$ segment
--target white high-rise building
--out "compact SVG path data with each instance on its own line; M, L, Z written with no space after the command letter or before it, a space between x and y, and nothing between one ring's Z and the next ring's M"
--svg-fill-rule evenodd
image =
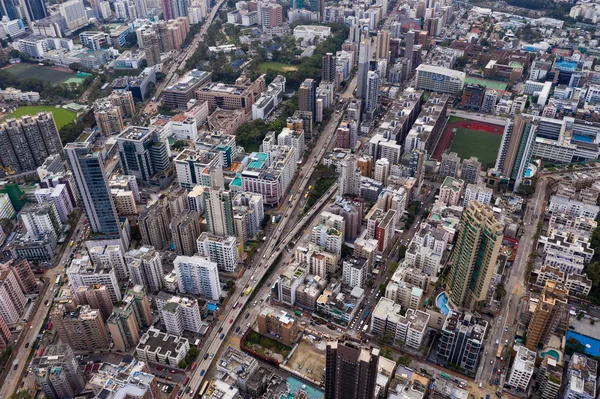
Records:
M237 267L239 259L239 244L236 238L232 236L222 237L213 235L204 231L197 240L198 255L207 258L216 263L220 271L228 273L233 273Z
M89 255L91 260L95 265L99 265L105 268L114 268L118 279L122 281L128 281L129 275L125 260L124 255L119 245L106 245L104 246L96 246L89 249Z
M70 281L73 291L77 291L80 287L85 287L96 284L100 284L106 286L110 294L112 302L116 302L121 300L122 296L114 268L104 268L99 265L93 265L88 256L84 256L81 258L72 260L70 265L67 271L67 275Z
M488 205L491 203L493 193L493 189L486 187L485 183L479 183L477 184L468 184L465 191L463 205L465 207L467 207L470 201L475 200L483 204Z
M163 286L163 280L164 274L160 252L156 251L152 246L142 246L141 248L129 251L125 254L125 258L129 270L131 281L136 285L141 285L145 287L146 292L150 293L161 290Z
M7 324L13 324L19 321L21 315L25 309L26 299L16 277L15 272L11 269L5 269L0 275L0 315Z
M390 174L390 163L387 158L382 158L377 160L375 164L374 179L386 185L388 178Z
M508 385L521 390L522 392L526 392L530 381L534 371L536 356L536 352L530 350L523 346L518 346L516 349L516 354L508 381Z
M219 300L221 293L221 289L217 263L203 257L197 256L177 256L174 261L174 267L178 282L179 292L197 295L201 295L212 300Z
M365 283L368 272L368 266L366 258L359 258L351 257L343 261L343 280L344 284L352 288L357 287L362 288L364 283Z
M350 195L360 195L360 187L361 173L357 165L356 157L352 154L348 154L345 159L340 162L340 173L338 193L342 196L347 194Z
M43 203L29 204L21 210L20 215L22 221L31 239L32 238L36 238L39 234L44 234L52 237L55 242L57 241L62 231L63 225L60 219L60 217L53 202L47 202Z
M224 188L222 157L220 153L212 151L185 149L175 159L175 165L178 181L180 186L189 190L195 186L199 185L207 187L219 187Z
M64 18L67 26L69 30L73 31L87 24L89 20L88 19L83 1L84 0L70 0L58 5L58 9L60 13Z
M199 333L202 326L201 317L197 300L191 298L176 296L171 296L164 292L160 292L156 297L156 302L160 315L161 319L165 325L167 332L178 336L182 335L184 331L189 331Z

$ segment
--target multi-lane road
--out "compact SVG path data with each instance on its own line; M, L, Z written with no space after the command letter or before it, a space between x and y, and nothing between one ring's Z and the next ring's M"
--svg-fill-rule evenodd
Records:
M238 281L238 286L252 285L262 280L264 276L273 265L289 240L298 233L314 214L310 212L284 237L284 231L290 219L296 220L294 213L300 201L301 195L306 189L312 174L326 152L334 137L335 131L344 114L344 109L334 114L321 132L316 144L308 159L298 171L300 178L296 179L291 189L293 199L289 205L285 201L280 210L284 212L280 221L270 233L269 237L261 249L262 256L256 256L253 263ZM185 389L185 395L194 396L202 386L206 372L212 364L213 358L221 346L224 338L233 331L238 324L236 322L242 314L242 310L249 297L236 294L226 304L219 322L214 327L205 342L209 343L200 352L196 367ZM356 86L356 78L346 88L342 98L349 98ZM253 320L242 318L240 324L247 324ZM329 190L335 190L335 186Z

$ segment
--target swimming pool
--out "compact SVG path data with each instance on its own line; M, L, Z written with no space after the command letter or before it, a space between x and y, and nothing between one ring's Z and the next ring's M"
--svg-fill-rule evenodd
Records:
M540 352L540 357L543 358L546 356L549 356L553 358L558 361L560 360L560 355L556 350L552 349L548 349L548 350Z
M441 292L437 297L436 300L436 304L442 314L447 315L449 314L450 309L448 306L448 298L445 292Z
M306 399L322 399L324 395L323 396L323 392L310 386L306 385L302 382L294 378L289 377L287 381L289 392L285 396L289 399L296 397L298 393L298 391L302 390L306 392Z
M531 168L528 168L525 173L525 177L527 178L531 177L533 172Z
M573 137L574 140L582 142L591 143L593 142L593 138L588 136L574 134Z
M585 347L585 353L592 356L600 356L600 341L586 336L573 331L569 330L566 335L566 339L567 341L571 338L575 339Z

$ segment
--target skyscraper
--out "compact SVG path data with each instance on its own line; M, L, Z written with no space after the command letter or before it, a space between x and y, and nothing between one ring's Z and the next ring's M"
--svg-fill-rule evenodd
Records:
M387 30L381 30L377 32L377 45L376 58L377 60L382 59L388 59L389 55L390 32Z
M371 41L368 37L360 42L358 64L357 91L357 97L363 99L366 97L367 85L367 77L370 65L371 57L372 53L371 46Z
M568 317L567 313L568 291L554 281L546 281L546 283L539 298L537 305L527 329L526 342L526 347L531 350L536 351L542 346L548 343L549 339L561 322L567 323Z
M45 2L44 0L20 0L25 4L27 11L29 22L38 20L47 17L48 15Z
M128 126L123 132L116 137L119 154L124 173L132 175L145 182L149 182L155 174L166 171L170 167L169 156L169 148L167 142L160 137L160 133L156 129L138 126Z
M374 348L370 351L360 346L360 343L349 341L333 341L327 343L326 350L325 389L325 399L371 399L375 397L375 390L377 375L379 356L379 349Z
M97 152L92 151L92 143L88 142L67 143L65 150L70 168L73 173L80 197L83 203L84 211L90 224L92 232L103 236L108 239L120 238L120 226L116 211L105 174L102 160Z
M235 230L233 204L232 202L234 193L226 190L223 190L218 187L213 187L204 189L204 197L206 222L209 232L210 232L218 236L235 236Z
M414 38L414 31L410 31L406 33L405 38L405 58L409 59L410 63L410 70L414 69L416 65L414 65L413 60Z
M336 70L336 57L331 53L327 53L322 59L322 81L329 82L336 82L337 73Z
M4 121L0 126L0 160L4 168L19 173L35 170L39 166L41 166L49 155L56 154L63 155L61 140L52 113L41 112L36 115L26 115L19 119L11 118Z
M507 120L503 134L500 147L497 158L495 168L502 172L502 174L511 178L515 183L515 191L522 180L522 179L532 156L537 134L538 127L538 123L533 116L520 114L515 116L513 120Z
M92 352L101 349L109 349L110 341L99 310L91 309L88 305L80 306L74 311L65 311L62 305L57 305L52 311L50 315L51 319L62 342L67 344L75 350L80 350Z
M315 81L312 79L305 79L300 86L299 91L299 111L305 111L312 112L313 116L315 116L316 108L316 90Z
M74 397L85 388L85 382L83 374L75 357L72 348L68 345L63 344L59 345L47 345L42 356L36 357L32 360L31 365L33 372L36 376L37 382L47 398L58 399L69 397Z
M378 106L378 99L379 91L381 84L381 77L379 71L368 71L367 76L367 82L365 100L365 110L364 112L367 119L373 119Z
M450 261L451 265L448 277L448 289L451 302L458 308L473 308L477 302L485 300L488 291L490 280L495 270L497 257L503 239L503 226L496 221L491 208L476 201L471 201L461 217L461 225L455 247L451 255Z
M203 257L197 256L190 257L186 256L177 256L173 262L179 286L179 291L186 294L200 295L213 300L218 300L221 295L221 290L217 263Z
M156 32L148 30L144 30L142 33L142 44L141 48L145 49L146 59L149 67L159 64L161 63L159 40Z

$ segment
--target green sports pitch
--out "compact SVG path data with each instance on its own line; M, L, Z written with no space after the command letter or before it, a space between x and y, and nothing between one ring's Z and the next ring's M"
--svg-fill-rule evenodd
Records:
M481 163L483 168L495 164L502 137L502 134L493 133L463 128L457 128L449 151L456 152L461 159L467 159L473 156L477 157Z
M42 111L52 112L56 124L58 129L69 123L74 121L76 117L76 113L72 111L62 108L57 108L52 105L41 105L39 106L22 106L18 107L15 111L8 115L7 114L7 118L18 118L24 115L34 115Z

